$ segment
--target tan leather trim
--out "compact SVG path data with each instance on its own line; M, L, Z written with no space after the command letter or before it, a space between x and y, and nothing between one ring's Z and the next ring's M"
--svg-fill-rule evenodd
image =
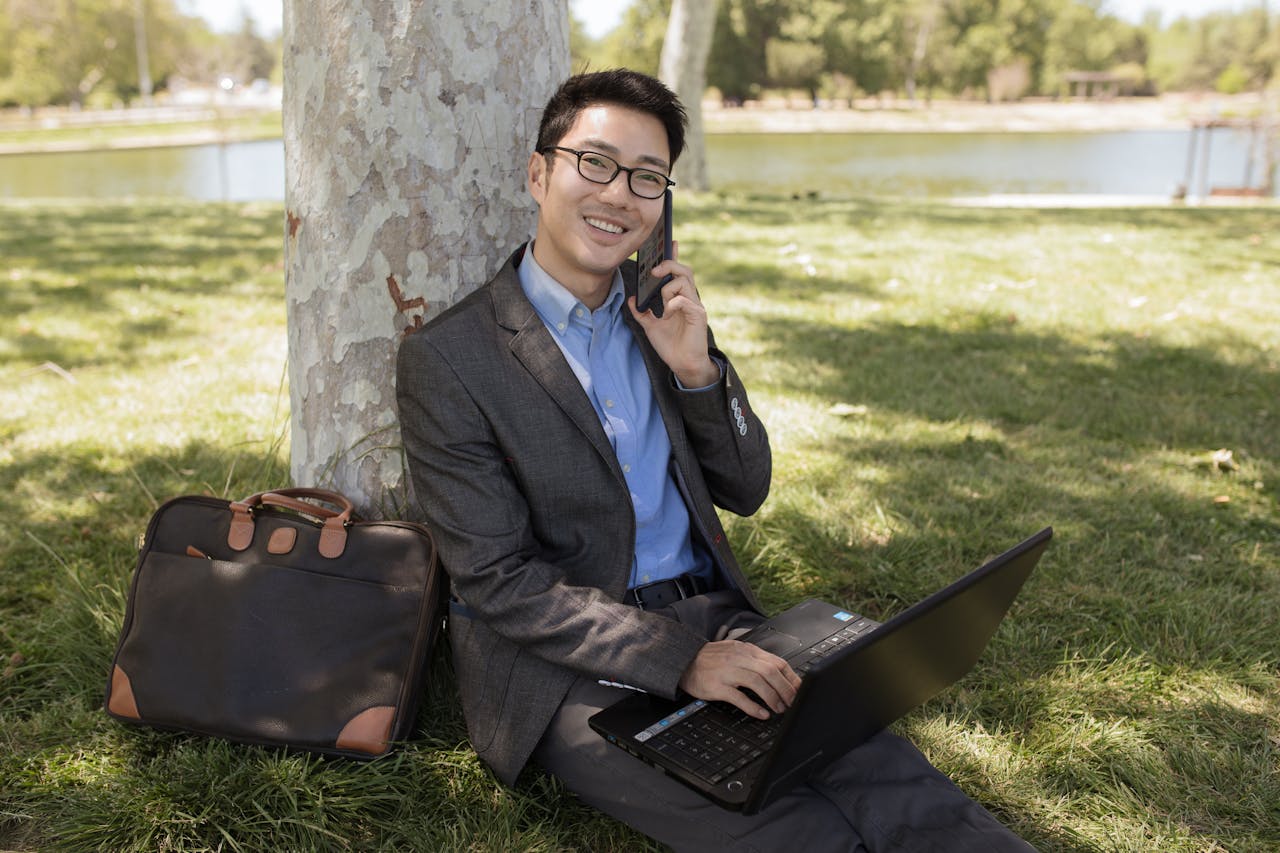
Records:
M335 743L336 748L357 750L373 755L381 755L389 750L388 740L396 711L393 706L375 706L364 711L352 718L341 731Z
M289 527L282 527L273 531L268 541L267 551L272 554L281 555L289 553L296 543L297 533L296 529Z
M354 514L354 504L344 495L334 491L302 487L277 490L265 493L261 495L263 503L276 503L284 499L293 498L300 498L321 501L341 508L341 513L349 517ZM315 510L315 505L307 504L310 509ZM325 510L331 515L340 514Z
M132 689L130 680L125 672L117 665L113 670L111 682L111 694L108 704L108 708L114 715L135 719L141 719Z
M323 520L334 517L340 513L312 502L296 499L292 497L278 493L267 493L262 496L262 503L266 506L272 506L285 508L312 518L317 518Z
M254 533L254 521L250 509L242 504L233 503L229 506L234 514L230 526L227 543L230 548L235 551L244 551L252 544Z
M341 556L345 549L347 538L347 531L340 518L334 518L325 522L322 528L318 547L319 553L326 558L334 559Z

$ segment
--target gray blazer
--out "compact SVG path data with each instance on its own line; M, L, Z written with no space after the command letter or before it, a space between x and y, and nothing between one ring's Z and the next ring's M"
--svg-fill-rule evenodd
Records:
M676 694L679 678L706 640L678 622L622 604L634 556L635 520L624 475L589 399L521 288L516 270L525 249L521 246L490 283L467 297L403 341L398 354L397 392L402 432L415 494L435 537L457 601L450 606L449 631L464 713L473 747L504 783L513 784L576 676L626 683L669 698ZM721 587L741 589L754 608L760 609L727 543L714 506L747 516L761 506L769 487L772 461L766 434L727 358L724 379L712 392L684 393L624 306L623 312L640 345L672 447L671 470L690 509L696 545L711 553ZM634 292L635 264L622 268L628 292Z

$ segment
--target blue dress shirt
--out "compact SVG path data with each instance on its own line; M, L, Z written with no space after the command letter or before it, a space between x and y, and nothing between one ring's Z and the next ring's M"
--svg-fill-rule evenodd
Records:
M608 297L600 308L591 311L536 263L531 244L517 270L521 286L590 399L616 455L627 482L636 519L636 539L630 588L691 572L709 574L709 562L692 547L688 510L669 471L670 441L655 400L639 346L624 319L625 297L621 273L616 271Z

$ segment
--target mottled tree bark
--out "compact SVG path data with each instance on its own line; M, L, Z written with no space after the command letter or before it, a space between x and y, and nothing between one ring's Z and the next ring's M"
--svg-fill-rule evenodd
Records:
M542 106L569 69L567 1L473 0L285 0L284 16L286 204L285 257L291 412L291 477L296 485L332 487L349 495L366 516L402 514L408 485L400 450L394 388L394 359L401 337L485 281L532 228L534 208L522 178Z
M706 67L716 20L716 0L674 0L660 58L659 78L678 95L685 106L689 117L689 128L686 151L678 163L675 173L680 185L696 191L706 191L710 186L707 172L701 104L706 85Z

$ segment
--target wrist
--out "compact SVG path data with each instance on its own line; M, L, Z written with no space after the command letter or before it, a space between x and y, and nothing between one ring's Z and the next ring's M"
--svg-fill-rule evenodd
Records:
M720 366L707 355L702 363L694 366L673 371L677 380L683 388L691 390L704 388L716 384L721 377L722 373Z

